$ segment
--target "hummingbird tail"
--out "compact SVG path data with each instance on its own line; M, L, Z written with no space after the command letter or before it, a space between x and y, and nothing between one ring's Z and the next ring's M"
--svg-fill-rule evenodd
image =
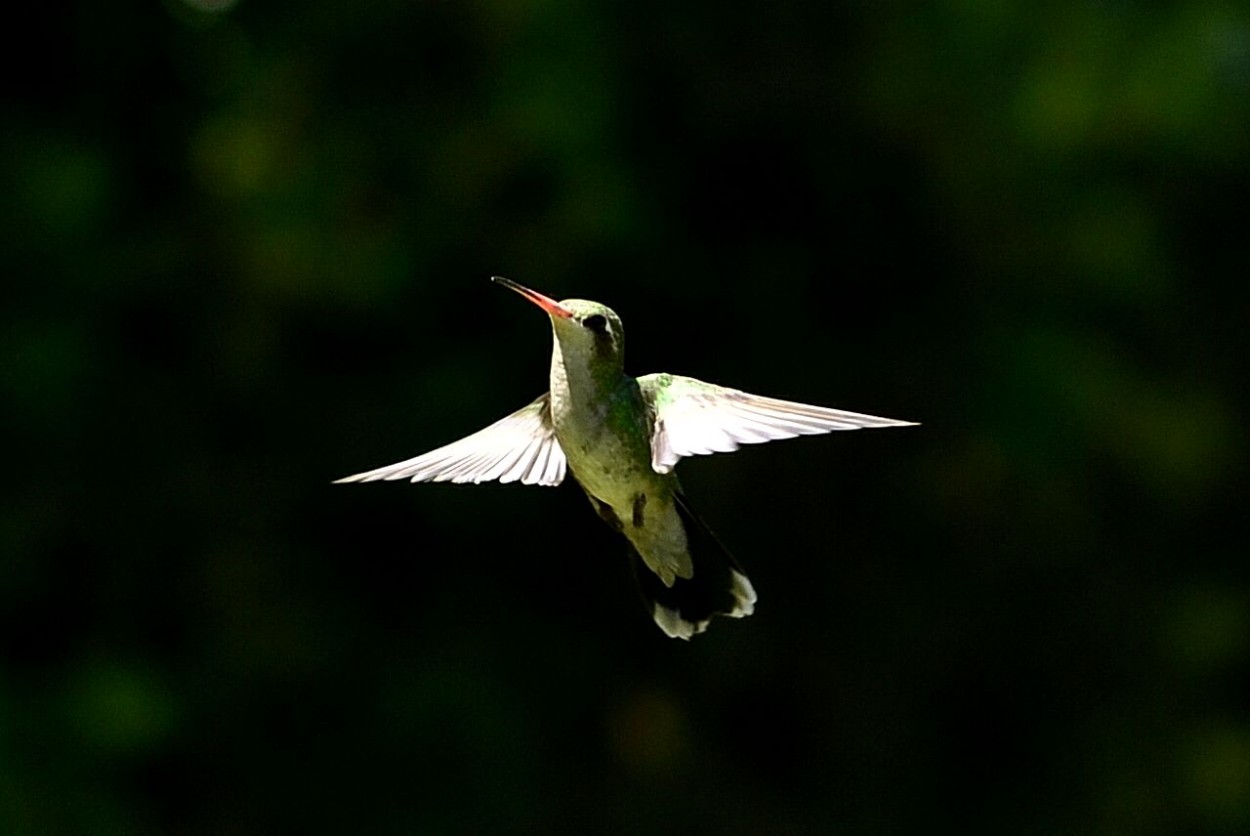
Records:
M740 618L753 614L756 594L750 582L735 560L701 519L695 514L681 494L675 494L677 511L685 526L693 569L691 579L677 578L670 588L647 567L640 556L634 551L633 567L642 595L657 625L670 637L687 639L706 630L713 616L718 615Z

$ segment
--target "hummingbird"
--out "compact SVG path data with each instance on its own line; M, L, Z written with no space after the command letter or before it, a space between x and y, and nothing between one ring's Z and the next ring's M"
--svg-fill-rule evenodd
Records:
M915 425L909 422L760 396L678 375L660 372L632 378L624 370L624 333L619 315L601 303L580 299L556 300L497 275L491 280L518 293L549 315L554 340L548 391L521 409L471 435L411 459L339 479L336 483L386 481L477 483L493 481L556 486L571 472L599 516L629 542L640 590L656 625L669 637L687 639L706 630L713 616L745 617L753 613L757 595L744 571L688 504L673 468L682 457L737 450L739 446L834 431Z

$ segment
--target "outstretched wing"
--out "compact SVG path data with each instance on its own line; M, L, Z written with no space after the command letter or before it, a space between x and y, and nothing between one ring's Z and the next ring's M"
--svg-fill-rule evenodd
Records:
M653 470L667 474L682 457L736 450L742 444L752 444L841 430L915 425L913 423L760 396L703 382L692 378L666 374L653 374L639 378L638 382L655 415L651 444Z
M524 408L467 437L405 461L335 480L339 483L408 479L413 482L432 482L477 483L497 480L504 483L519 481L524 484L559 485L566 473L566 458L555 436L551 419L548 394L544 394Z

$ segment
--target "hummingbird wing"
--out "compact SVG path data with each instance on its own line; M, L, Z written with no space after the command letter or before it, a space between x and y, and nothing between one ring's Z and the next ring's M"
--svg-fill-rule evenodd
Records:
M652 467L658 473L669 473L681 457L737 450L741 444L752 444L840 430L914 425L913 423L766 397L703 382L692 378L660 373L638 378L638 383L654 414L654 425L651 439Z
M408 479L413 482L432 482L477 483L497 480L504 483L519 481L524 484L560 485L566 471L566 458L555 436L551 417L548 394L544 393L529 405L469 436L434 450L398 463L339 479L336 483Z

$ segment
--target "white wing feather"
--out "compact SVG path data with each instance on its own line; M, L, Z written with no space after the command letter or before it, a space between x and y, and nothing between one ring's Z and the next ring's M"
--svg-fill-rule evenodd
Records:
M544 394L524 408L463 439L407 460L337 480L342 483L408 479L413 482L430 482L479 483L488 481L513 482L551 486L560 484L566 472L566 458L555 436L550 416L548 395Z
M760 396L680 376L657 374L639 378L639 383L656 413L651 444L653 470L667 474L682 457L737 450L740 444L752 444L834 431L915 425L908 422Z

